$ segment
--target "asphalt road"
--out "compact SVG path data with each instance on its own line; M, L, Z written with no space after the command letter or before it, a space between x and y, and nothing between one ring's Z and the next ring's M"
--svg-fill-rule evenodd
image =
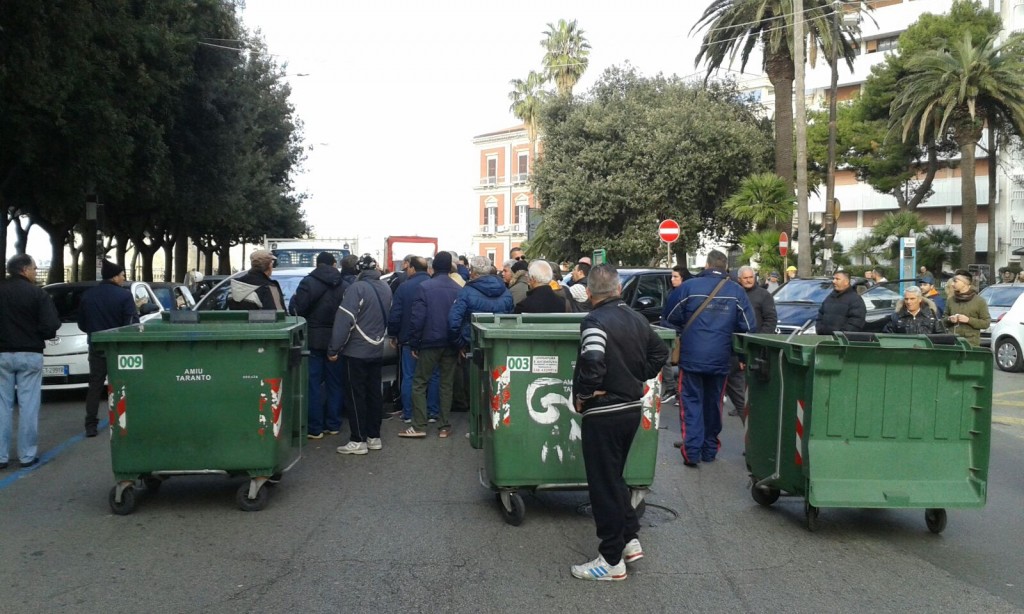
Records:
M81 438L83 394L47 395L40 428L44 463L32 470L0 471L0 610L4 612L520 612L675 611L739 612L908 611L953 612L1024 612L1024 374L997 373L988 504L982 509L950 509L947 531L937 536L927 532L921 510L824 509L816 533L804 529L802 499L784 498L768 509L753 502L741 449L742 428L737 418L728 418L719 462L686 469L671 442L679 438L676 406L663 407L657 473L641 535L647 557L631 567L625 583L588 583L571 578L568 565L594 558L597 543L584 492L526 495L526 521L517 528L503 522L491 492L479 484L483 455L464 439L466 415L456 413L456 437L406 441L395 437L401 423L385 422L384 450L357 458L335 454L341 435L314 442L273 491L269 506L260 513L242 513L234 503L234 490L246 480L215 477L171 478L155 496L142 497L131 516L113 516L106 501L113 482L108 437Z

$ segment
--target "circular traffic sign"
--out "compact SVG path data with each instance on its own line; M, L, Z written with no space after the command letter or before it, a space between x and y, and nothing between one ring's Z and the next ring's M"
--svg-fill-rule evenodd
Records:
M787 232L781 232L779 239L779 247L780 255L784 257L788 254L788 242L789 240Z
M680 225L674 220L670 219L666 219L659 224L659 230L658 228L659 238L664 242L671 243L677 240L680 235Z

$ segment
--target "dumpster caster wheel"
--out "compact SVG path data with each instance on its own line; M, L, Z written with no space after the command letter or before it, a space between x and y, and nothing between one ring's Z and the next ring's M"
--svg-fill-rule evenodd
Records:
M816 531L818 527L818 522L819 508L812 505L807 501L805 501L805 523L808 530L812 532Z
M121 502L116 502L116 496L118 487L114 486L111 490L108 499L111 510L118 515L128 515L134 512L136 505L135 490L133 486L128 486L124 488L121 494Z
M946 510L941 508L930 508L925 510L925 519L928 529L935 534L939 534L945 529L947 522L947 517Z
M756 486L751 486L751 496L755 502L764 507L769 507L775 503L780 497L780 492L778 489L770 488L760 488Z
M148 492L155 495L159 491L162 484L164 480L154 476L143 478L143 482Z
M498 503L504 518L507 523L513 526L520 526L525 516L525 505L520 495L516 492L510 492L508 495L508 501L511 509L507 508L502 500L501 492L496 495Z
M250 499L248 495L250 486L249 481L241 485L236 494L236 500L239 506L242 511L250 512L261 511L266 507L269 498L268 489L262 487L257 490L255 499Z

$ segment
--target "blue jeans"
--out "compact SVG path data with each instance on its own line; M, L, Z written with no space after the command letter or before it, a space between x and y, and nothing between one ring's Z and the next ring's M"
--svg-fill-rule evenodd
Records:
M311 350L308 363L309 367L308 412L308 433L314 435L321 434L325 429L329 431L339 431L341 426L343 401L342 376L345 358L339 355L337 362L328 362L325 350Z
M43 354L34 352L0 352L0 462L8 462L13 419L14 395L16 389L19 408L19 423L17 449L20 462L27 463L37 457L38 421L41 397Z
M417 361L412 355L412 349L407 345L402 345L401 350L401 371L402 375L401 388L401 395L403 415L403 420L412 419L413 411L412 390ZM437 417L440 412L440 370L436 368L428 384L427 399L427 412L430 417Z

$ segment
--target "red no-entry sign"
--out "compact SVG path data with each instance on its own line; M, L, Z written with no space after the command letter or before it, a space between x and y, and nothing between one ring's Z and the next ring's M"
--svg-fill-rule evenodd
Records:
M670 218L660 222L658 231L660 239L664 242L671 243L677 240L680 235L680 227L678 223Z
M779 251L781 256L786 257L788 252L788 243L789 239L786 232L781 232L779 239Z

